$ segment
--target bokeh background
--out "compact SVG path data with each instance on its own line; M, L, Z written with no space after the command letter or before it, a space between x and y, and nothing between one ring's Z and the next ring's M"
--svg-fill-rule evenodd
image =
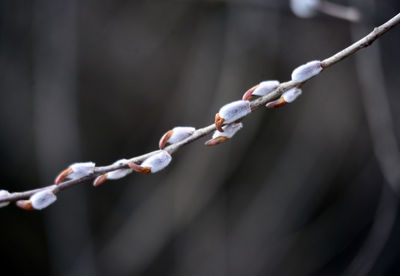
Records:
M175 154L171 165L162 172L150 176L134 175L93 188L89 183L60 192L57 203L42 211L27 212L12 206L0 209L0 275L319 275L400 275L400 217L398 211L399 168L397 143L400 133L400 27L396 27L370 47L325 71L304 86L303 95L294 103L277 110L258 110L244 120L244 128L232 140L213 148L204 147L205 138L183 148ZM292 69L310 60L326 58L345 47L400 11L400 2L396 0L374 1L333 1L360 9L364 18L357 24L320 14L307 19L297 17L291 12L288 1L270 0L163 0L156 1L74 0L11 1L4 0L0 2L0 157L1 189L19 191L51 184L58 172L75 161L92 161L104 165L156 149L159 138L166 131L177 125L201 127L211 124L219 106L239 98L250 87L266 79L289 80Z

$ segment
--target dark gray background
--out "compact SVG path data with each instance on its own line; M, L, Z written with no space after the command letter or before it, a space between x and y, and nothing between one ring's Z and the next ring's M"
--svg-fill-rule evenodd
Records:
M294 103L277 110L259 110L244 120L244 128L232 140L213 148L205 148L203 139L181 149L166 170L151 176L134 175L93 188L89 182L61 193L57 202L42 212L26 212L11 206L0 209L0 275L340 275L357 271L362 275L400 275L400 226L396 196L386 181L376 157L362 99L362 86L354 56L327 70L304 86L303 95ZM0 157L1 189L20 191L50 184L59 171L75 161L92 161L104 165L156 149L158 140L164 132L179 124L201 127L211 123L219 107L226 103L240 98L248 88L265 79L287 80L295 67L310 60L326 58L353 42L350 23L322 15L309 19L298 18L291 14L287 1L203 0L150 1L78 0L9 1L0 1ZM399 135L400 87L400 26L381 38L379 43L358 54L362 60L369 60L372 47L381 55L382 66L375 69L384 75L385 93L389 100L395 135ZM399 12L399 1L376 1L375 8L362 2L355 5L362 10L365 19L358 25L370 30Z

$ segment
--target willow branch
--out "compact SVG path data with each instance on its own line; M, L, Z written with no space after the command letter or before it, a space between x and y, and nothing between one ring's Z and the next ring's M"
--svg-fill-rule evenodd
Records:
M84 183L108 172L130 167L126 164L113 164L107 166L95 167L92 173L84 177L63 182L57 185L53 184L41 188L20 192L13 192L8 196L0 199L0 203L5 202L11 202L26 198L40 191L47 190L49 189L56 193L68 188ZM373 31L358 41L332 56L321 61L322 68L325 69L339 62L352 55L358 51L369 46L377 39L396 25L400 23L400 13L399 13L388 21L380 26L373 29ZM280 84L276 89L267 95L250 102L250 106L253 111L263 106L267 103L278 98L286 91L294 87L299 86L306 82L297 82L292 80ZM171 145L163 149L171 155L184 146L198 140L216 130L215 124L211 124L211 125L198 129L189 137L177 143ZM129 162L139 163L160 151L158 150L131 158Z

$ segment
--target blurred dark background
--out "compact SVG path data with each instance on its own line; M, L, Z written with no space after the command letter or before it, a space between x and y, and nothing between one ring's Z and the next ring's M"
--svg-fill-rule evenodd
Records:
M232 140L213 148L203 147L203 139L181 149L166 170L150 176L134 174L117 181L111 181L95 189L88 183L60 193L57 203L42 211L27 212L12 206L0 209L0 275L315 275L400 275L400 217L398 210L397 146L400 120L400 27L396 27L370 47L327 70L304 85L303 94L295 103L276 110L259 110L244 120L244 128ZM1 189L20 191L51 184L58 172L75 161L92 161L104 165L156 149L160 135L175 126L187 125L199 128L211 123L219 107L240 97L250 87L266 79L288 80L295 67L310 60L326 58L347 46L400 11L400 1L333 1L345 5L353 5L362 11L363 21L355 24L320 14L308 19L298 18L290 10L289 1L263 0L79 1L75 0L11 1L0 1L0 155ZM383 102L378 104L364 92L371 89Z

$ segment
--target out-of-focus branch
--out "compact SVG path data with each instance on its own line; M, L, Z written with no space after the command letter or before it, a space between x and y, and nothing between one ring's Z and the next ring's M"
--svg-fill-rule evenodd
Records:
M357 22L360 20L361 16L360 12L356 8L352 7L347 7L339 5L338 4L326 1L321 1L319 7L318 6L319 11L328 15L350 21L351 22Z
M49 190L53 191L55 193L76 185L80 184L93 179L108 172L115 171L121 169L128 169L129 167L126 162L123 164L114 164L107 166L95 167L92 173L83 177L66 181L56 185L55 184L37 189L20 192L15 192L0 199L0 203L7 202L11 202L26 198L40 191ZM377 39L396 25L400 23L400 14L397 14L387 22L376 28L370 33L355 43L325 60L321 61L322 68L325 69L337 63L350 56L356 52L372 44ZM276 89L267 95L250 102L250 106L252 110L256 110L267 103L278 98L285 92L294 87L303 85L302 84L307 81L299 82L291 80L280 84ZM166 147L164 150L171 154L173 154L183 146L193 142L213 132L216 128L214 124L198 129L189 137L179 142ZM154 151L129 159L128 162L136 163L141 162L160 151Z

